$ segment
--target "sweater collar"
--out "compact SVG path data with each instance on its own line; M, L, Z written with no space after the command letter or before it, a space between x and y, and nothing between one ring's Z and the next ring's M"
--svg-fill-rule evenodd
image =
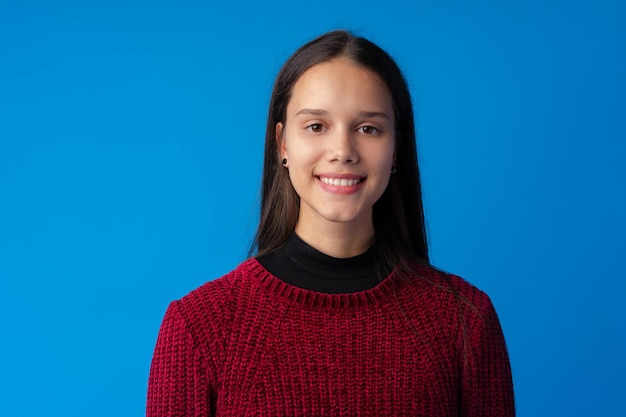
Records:
M244 279L253 287L259 289L277 302L281 301L307 309L312 310L335 311L344 311L358 309L374 305L379 305L393 299L408 281L398 278L395 272L391 273L373 288L361 292L335 294L319 292L298 287L287 283L268 272L255 258L250 258L238 268Z

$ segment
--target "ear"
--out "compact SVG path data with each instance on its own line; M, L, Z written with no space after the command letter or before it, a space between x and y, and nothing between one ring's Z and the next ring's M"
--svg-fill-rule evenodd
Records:
M285 142L283 139L283 134L284 126L282 122L278 122L276 125L275 132L275 139L277 143L277 147L279 152L279 158L281 159L287 157L287 153L286 149Z

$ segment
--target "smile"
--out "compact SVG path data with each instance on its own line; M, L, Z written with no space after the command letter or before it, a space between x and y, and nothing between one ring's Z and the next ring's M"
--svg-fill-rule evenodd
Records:
M335 186L344 186L342 187L350 186L354 186L358 184L364 180L364 178L354 179L339 178L317 177L325 184Z

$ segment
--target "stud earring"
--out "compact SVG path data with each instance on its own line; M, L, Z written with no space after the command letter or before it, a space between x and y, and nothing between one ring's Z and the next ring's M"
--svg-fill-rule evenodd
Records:
M283 166L286 166L287 162L287 158L283 158L282 161L281 160Z
M392 165L391 174L395 174L397 170L397 166L394 164Z

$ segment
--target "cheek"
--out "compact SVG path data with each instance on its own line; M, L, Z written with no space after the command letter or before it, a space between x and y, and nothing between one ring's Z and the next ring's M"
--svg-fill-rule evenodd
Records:
M382 171L390 170L393 164L394 154L394 146L385 146L371 151L370 154L377 167Z
M286 147L289 160L289 164L290 168L295 168L299 170L303 169L310 165L319 157L320 151L318 148L307 142L296 139L292 139L286 142Z

